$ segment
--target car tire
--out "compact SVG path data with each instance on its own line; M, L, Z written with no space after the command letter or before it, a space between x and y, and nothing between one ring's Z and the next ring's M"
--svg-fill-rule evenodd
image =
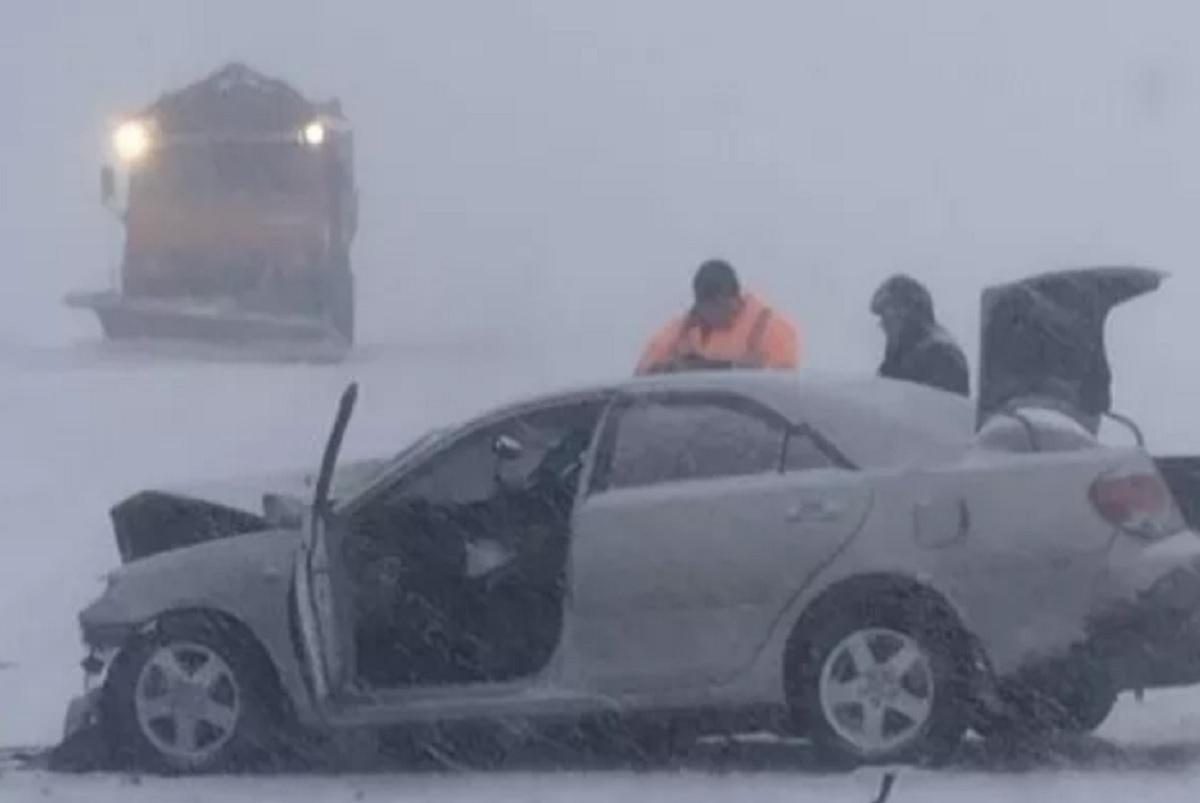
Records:
M967 727L967 681L958 626L933 605L897 595L853 600L825 610L831 615L806 627L792 639L785 669L789 706L794 721L811 740L821 759L837 766L901 763L939 765L955 754Z
M273 752L279 715L279 691L257 650L220 621L197 615L162 621L151 634L136 638L114 661L105 689L102 715L110 745L119 764L162 774L201 774L252 769Z

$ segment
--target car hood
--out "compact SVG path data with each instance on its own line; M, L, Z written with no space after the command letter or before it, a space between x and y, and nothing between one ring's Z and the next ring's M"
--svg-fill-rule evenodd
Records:
M272 494L292 497L308 502L313 494L316 473L311 470L296 470L248 476L227 480L211 481L162 488L157 492L208 503L249 513L261 514L264 494ZM382 458L349 462L338 466L333 478L332 495L334 499L359 487L384 467L388 461Z
M978 425L1017 399L1039 397L1093 419L1110 411L1111 401L1111 373L1105 347L1105 325L1112 308L1158 288L1166 275L1160 271L1136 267L1095 267L1045 273L985 290L982 296Z
M305 509L313 496L312 477L303 471L274 474L172 488L145 490L119 501L109 512L119 554L123 562L128 563L161 553L278 527L299 527ZM369 460L346 464L334 474L333 497L351 493L384 468L388 461ZM295 501L274 505L274 511L268 510L269 496ZM291 507L292 516L279 512Z
M205 542L157 554L114 570L109 577L118 582L125 580L179 573L188 574L194 571L224 575L236 572L236 567L252 564L264 568L286 568L289 572L296 552L303 540L301 532L296 530L266 529L243 535L239 538Z
M89 643L103 644L117 638L117 644L129 630L168 611L194 609L219 610L238 615L252 616L275 605L286 596L294 570L296 555L303 542L299 531L265 530L233 539L207 542L157 554L123 566L109 573L104 593L80 613L80 622Z

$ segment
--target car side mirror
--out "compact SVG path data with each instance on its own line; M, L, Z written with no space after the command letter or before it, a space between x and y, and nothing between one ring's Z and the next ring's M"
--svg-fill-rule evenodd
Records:
M106 206L110 206L114 202L116 194L116 182L114 170L111 166L105 165L100 172L100 185L101 203Z
M524 448L520 441L508 435L500 435L494 440L492 450L499 460L504 461L509 461L517 459L523 454Z

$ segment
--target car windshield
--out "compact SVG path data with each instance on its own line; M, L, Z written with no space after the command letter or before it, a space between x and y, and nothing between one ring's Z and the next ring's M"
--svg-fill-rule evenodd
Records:
M374 485L376 481L398 469L414 456L418 455L437 442L449 432L451 428L439 427L427 431L390 457L346 462L339 465L335 473L332 496L335 503L343 503L355 498Z
M446 427L437 427L427 431L388 459L385 465L389 467L396 467L404 463L412 456L420 452L449 433L452 428Z

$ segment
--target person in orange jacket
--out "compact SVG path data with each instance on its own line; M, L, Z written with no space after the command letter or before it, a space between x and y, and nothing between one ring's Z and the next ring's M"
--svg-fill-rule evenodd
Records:
M736 273L728 262L716 259L703 262L693 278L694 304L687 313L673 320L655 334L646 347L636 368L638 375L690 370L741 368L796 369L800 359L800 347L797 327L785 316L742 289Z

